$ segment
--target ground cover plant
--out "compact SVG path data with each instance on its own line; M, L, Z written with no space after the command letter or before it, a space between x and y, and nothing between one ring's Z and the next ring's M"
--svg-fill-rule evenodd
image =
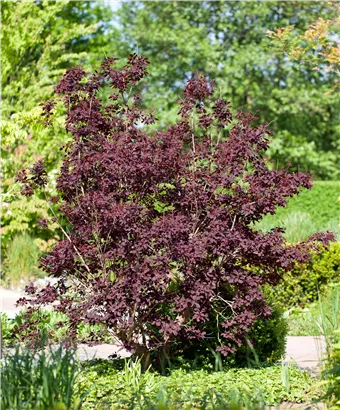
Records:
M219 408L224 409L234 402L238 404L243 408L253 408L280 404L288 401L292 403L309 403L321 396L321 390L314 386L315 380L311 375L292 366L276 366L259 369L224 369L216 373L212 368L196 370L181 368L172 370L166 375L162 375L148 371L142 371L140 362L130 361L116 364L95 359L84 364L86 371L78 381L85 390L95 382L96 387L87 396L84 409L94 409L100 402L104 408L112 409L125 408L132 409L137 408L146 409L150 408L181 409L191 408L210 409ZM157 407L156 403L160 404L163 402L164 407Z
M325 243L334 238L330 232L316 234L300 244L287 244L280 228L265 232L255 230L252 225L267 214L274 213L277 206L286 206L287 200L303 188L311 188L310 175L269 168L265 154L269 147L270 131L266 125L256 125L256 115L239 111L232 113L230 103L214 93L214 83L198 72L188 81L179 104L178 122L163 131L148 132L148 125L155 122L154 113L144 112L140 92L143 79L147 73L148 59L133 54L122 68L114 58L106 58L99 71L89 76L81 67L67 71L55 90L67 108L66 129L73 138L64 148L64 161L57 179L58 196L51 199L53 203L60 202L60 210L70 225L63 237L41 260L41 266L50 275L58 278L58 282L38 292L32 284L26 289L30 297L21 301L39 305L60 301L55 309L68 315L70 324L69 336L76 338L79 323L103 323L122 344L143 362L145 369L152 362L160 368L181 343L189 344L199 340L209 340L212 348L223 355L232 354L245 343L247 335L257 319L270 317L271 311L263 296L262 285L276 285L280 278L280 272L291 270L296 262L308 262L311 249L317 249L319 241ZM20 172L17 178L23 185L22 194L29 195L48 184L43 161L39 161L27 171ZM44 106L46 122L51 122L55 105L51 101Z
M19 347L6 353L2 361L1 406L9 410L53 410L82 409L86 410L97 409L107 410L120 409L206 409L262 409L266 405L279 404L288 400L292 402L309 402L320 397L322 391L314 386L315 380L308 374L290 365L281 367L277 366L258 369L223 369L216 373L210 365L195 371L186 366L169 370L166 376L150 370L143 371L141 360L92 360L82 363L78 361L74 347L64 349L65 345L51 346L45 338L44 343L34 350Z

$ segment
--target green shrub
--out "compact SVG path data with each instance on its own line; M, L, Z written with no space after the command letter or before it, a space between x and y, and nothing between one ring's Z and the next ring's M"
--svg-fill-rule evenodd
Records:
M319 310L320 312L318 320L316 322L320 329L326 343L326 352L325 369L323 373L324 383L327 389L323 399L327 404L327 408L334 410L338 410L340 407L340 283L332 285L329 297L331 308L329 312L325 311L320 299L319 304Z
M340 277L340 242L329 244L329 247L321 252L314 254L311 261L306 264L297 265L295 269L285 274L282 280L274 290L276 296L276 300L285 307L297 305L304 306L310 303L318 300L318 292L323 292L326 285L332 282L338 281Z
M248 344L242 347L236 352L234 360L236 365L244 365L264 363L271 364L279 361L285 353L286 344L286 340L288 332L288 325L287 321L283 316L283 310L271 301L272 312L270 318L257 320L249 336Z
M11 346L14 342L15 338L13 333L13 329L14 325L13 320L9 319L6 313L1 313L1 347L6 346Z
M39 264L38 259L41 253L33 238L26 233L22 233L15 236L9 245L5 256L5 260L3 265L4 275L4 280L6 284L18 286L22 280L26 283L34 278L46 276L38 267Z
M275 227L279 226L285 228L286 232L284 235L287 241L292 243L306 239L313 233L325 230L330 230L339 236L340 230L339 222L340 208L340 184L336 181L317 181L311 190L302 190L300 194L290 199L286 208L279 207L276 211L275 215L267 215L256 225L257 229L264 231L268 231Z
M266 364L272 364L278 362L285 353L286 337L288 333L288 325L286 320L283 316L283 311L266 290L266 296L267 302L272 310L271 316L267 318L257 319L249 333L245 343L233 354L228 355L226 358L222 358L220 354L216 352L216 346L218 343L219 333L222 329L218 325L218 319L215 315L205 328L206 334L206 338L202 341L194 342L189 345L188 343L177 345L177 363L191 363L193 368L204 366L212 367L216 370L221 369L223 365L230 366L256 366ZM172 365L176 364L172 361Z

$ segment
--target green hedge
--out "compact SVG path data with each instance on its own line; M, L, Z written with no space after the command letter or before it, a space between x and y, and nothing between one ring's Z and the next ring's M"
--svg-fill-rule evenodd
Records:
M315 253L310 262L306 264L297 265L295 269L285 274L283 279L273 291L276 296L276 300L283 306L287 307L299 305L304 306L312 302L317 301L318 297L318 292L322 293L326 285L332 282L340 282L340 242L330 243L328 248L319 253Z
M276 214L278 216L282 216L285 212L300 211L308 212L316 223L321 225L326 224L331 220L339 218L340 212L340 185L339 181L316 181L311 190L304 189L300 194L290 199L287 208L280 208Z
M288 242L293 242L303 240L313 233L328 229L339 235L340 229L339 225L340 209L340 183L337 181L317 181L311 190L302 190L300 194L292 198L288 202L287 207L279 207L274 215L266 215L256 226L257 229L267 231L277 226L281 226L286 228L286 238Z

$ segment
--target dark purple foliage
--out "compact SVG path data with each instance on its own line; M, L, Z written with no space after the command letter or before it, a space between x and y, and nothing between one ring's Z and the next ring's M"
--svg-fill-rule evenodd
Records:
M30 171L28 176L26 170L19 171L15 179L22 184L22 188L21 193L26 196L30 196L34 193L34 189L43 187L48 183L47 174L43 162L40 160L31 167L27 169Z
M239 112L233 117L228 102L220 98L215 100L212 82L197 73L187 84L180 103L178 122L161 132L149 132L146 125L154 121L153 115L141 111L140 96L134 86L146 75L147 59L133 54L122 70L114 69L115 59L105 59L100 70L89 77L79 68L68 71L55 89L62 97L67 108L66 128L73 136L72 142L65 147L65 157L57 182L58 196L62 202L61 211L72 227L71 233L57 244L41 261L42 268L52 276L59 278L58 284L37 293L30 303L42 304L60 301L56 308L69 316L72 330L81 322L104 323L123 344L137 355L144 355L151 350L163 350L173 342L205 339L204 324L213 317L219 317L222 344L216 348L226 356L242 344L255 319L271 314L260 290L264 284L275 285L280 278L279 272L291 269L295 263L308 261L310 249L320 240L331 240L331 234L317 235L302 244L286 244L280 228L267 233L255 231L252 224L280 206L286 206L286 200L299 192L302 187L311 188L310 176L303 173L290 173L285 170L269 170L265 153L268 148L270 132L266 125L253 126L256 116ZM19 178L26 189L47 183L42 164L38 163L31 170L30 180L23 172ZM98 91L103 87L111 88L107 104L100 100ZM49 117L52 108L50 104L46 112Z

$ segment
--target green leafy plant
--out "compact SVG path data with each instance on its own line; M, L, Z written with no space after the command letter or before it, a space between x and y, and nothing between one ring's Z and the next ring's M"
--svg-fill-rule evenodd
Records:
M312 302L317 301L319 292L323 293L327 285L337 280L340 276L340 242L330 244L328 248L314 254L310 262L302 264L296 264L294 269L284 274L283 279L273 291L276 299L282 306L298 306L303 307Z
M155 374L148 371L143 371L142 366L141 359L133 360L135 359L125 359L123 373L122 371L123 381L125 386L129 386L134 393L139 393L142 391L148 393L154 390L157 385L156 376Z
M155 399L149 395L139 396L135 395L129 400L122 400L119 404L111 406L111 409L115 409L124 408L134 410L132 409L151 410L172 410L177 409L190 410L194 408L204 410L260 410L265 408L260 393L252 397L245 395L236 390L232 390L227 397L213 391L209 391L203 396L202 400L193 400L190 394L182 399L175 400L167 393L166 388L163 386L157 391Z
M327 389L325 397L329 404L329 409L334 410L339 409L340 405L340 327L334 331L334 343L330 347L329 352L329 356L324 374L323 374L326 380L326 385Z
M320 329L321 333L324 337L326 344L326 357L324 363L324 370L322 375L324 380L322 384L326 387L326 392L322 399L327 403L329 408L335 410L339 408L340 400L340 283L331 286L331 292L330 297L331 303L331 308L328 312L324 310L324 306L320 298L319 301L319 316L317 317L316 324Z
M77 387L76 382L80 374L79 366L75 354L75 348L70 347L66 348L62 344L57 347L53 347L48 345L46 350L44 341L40 346L33 350L28 349L17 346L14 350L7 353L2 359L1 402L1 408L11 410L21 410L25 409L30 410L65 410L72 409L76 410L80 409L85 397L86 392L82 391Z
M41 309L28 316L26 310L21 310L13 319L9 319L6 314L2 314L1 318L3 327L2 342L4 346L12 346L20 342L28 343L27 336L31 333L28 330L28 325L34 326L39 334L48 334L50 342L59 343L68 340L68 321L67 316L59 312L52 310L45 310ZM77 329L78 336L78 340L83 343L88 343L96 341L107 343L113 342L113 339L104 326L99 324L91 325L87 323L80 323Z
M189 370L184 367L170 371L166 376L149 370L144 373L139 373L137 361L127 366L133 366L127 369L123 361L112 361L94 360L83 364L84 370L79 380L80 385L86 390L91 384L96 386L87 396L84 409L97 409L101 405L103 409L119 409L123 408L134 409L191 409L195 408L204 409L229 409L233 403L243 408L253 409L265 405L276 405L288 401L294 403L306 403L318 398L321 393L314 386L315 381L311 375L302 371L291 365L286 379L289 383L289 390L283 379L281 366L275 366L256 369L232 369L215 372L207 369Z

